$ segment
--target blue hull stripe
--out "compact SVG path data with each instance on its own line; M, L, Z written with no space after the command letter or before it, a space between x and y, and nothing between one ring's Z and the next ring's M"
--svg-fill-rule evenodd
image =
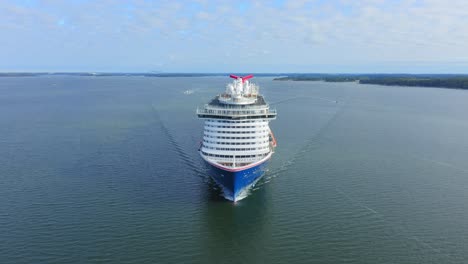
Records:
M214 180L223 187L223 191L225 192L226 198L231 200L236 201L240 194L261 178L264 174L266 169L267 161L266 161L255 166L241 171L237 171L233 172L220 169L208 163L210 166L213 172L211 175Z

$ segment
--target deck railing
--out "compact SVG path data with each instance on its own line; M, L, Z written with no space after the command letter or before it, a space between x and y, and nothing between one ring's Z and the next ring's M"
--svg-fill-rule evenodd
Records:
M265 157L258 157L254 158L237 158L235 159L235 163L250 163L258 161L264 158ZM210 157L206 157L209 159L213 161L225 163L232 163L234 160L232 158L228 158Z
M250 116L275 115L276 117L276 110L274 109L265 109L257 110L233 109L235 108L231 109L228 108L224 109L206 108L202 108L204 109L197 108L197 112L196 110L197 115L207 115L228 116Z

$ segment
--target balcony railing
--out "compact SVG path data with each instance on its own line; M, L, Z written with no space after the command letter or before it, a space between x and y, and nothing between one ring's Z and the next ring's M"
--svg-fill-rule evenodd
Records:
M236 158L235 161L235 163L252 163L260 160L264 158L265 157L258 157L254 158ZM234 160L231 158L227 158L211 157L207 157L207 159L217 162L226 163L230 163L234 162Z
M204 109L197 108L197 112L196 110L197 115L205 115L226 116L262 116L267 115L271 116L272 115L276 116L276 110L274 109L263 109L259 110L229 109L230 108L225 109L203 108Z

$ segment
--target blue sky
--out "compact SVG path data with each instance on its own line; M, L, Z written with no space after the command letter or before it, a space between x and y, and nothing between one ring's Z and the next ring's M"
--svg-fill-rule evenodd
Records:
M358 72L417 73L468 73L468 2L464 0L361 0L326 0L222 1L158 1L136 0L132 1L50 0L9 0L0 2L0 71L87 71L108 72L119 71L142 72L154 71L165 72L336 72L354 73Z

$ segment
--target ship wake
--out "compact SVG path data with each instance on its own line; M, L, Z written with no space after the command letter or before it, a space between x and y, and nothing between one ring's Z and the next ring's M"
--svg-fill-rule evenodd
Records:
M173 149L182 162L182 164L192 171L194 171L197 176L203 179L206 183L209 177L207 171L209 171L199 164L196 163L198 162L188 155L187 152L175 138L172 133L163 120L160 116L158 109L153 105L152 106L156 122L159 126L161 130L168 140L173 147Z

